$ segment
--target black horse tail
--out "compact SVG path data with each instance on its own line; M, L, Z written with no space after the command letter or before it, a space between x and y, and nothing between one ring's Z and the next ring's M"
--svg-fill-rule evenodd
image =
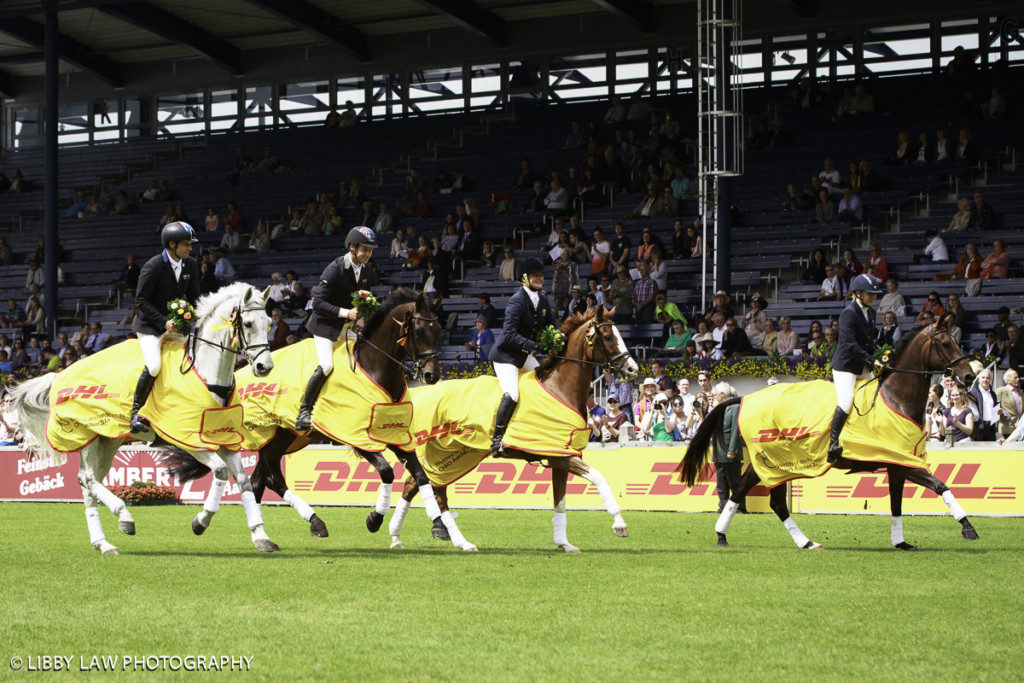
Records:
M732 398L715 407L703 420L695 433L679 466L680 474L680 479L686 486L692 486L696 483L707 460L712 438L721 427L725 408L740 402L741 398Z
M184 483L198 479L204 476L212 470L198 460L188 452L175 448L168 450L162 464L167 467L171 474L177 478L181 483Z

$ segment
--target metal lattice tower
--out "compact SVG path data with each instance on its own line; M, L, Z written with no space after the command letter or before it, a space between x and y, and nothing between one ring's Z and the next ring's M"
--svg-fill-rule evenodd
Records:
M714 280L714 289L728 285L728 256L727 252L729 217L721 214L729 211L728 179L744 172L742 98L738 70L733 68L733 55L739 53L737 44L741 35L741 17L740 0L698 0L697 62L698 74L698 172L699 206L704 244L701 292L704 305L708 302L707 289L708 251L712 252ZM718 239L725 221L725 249Z

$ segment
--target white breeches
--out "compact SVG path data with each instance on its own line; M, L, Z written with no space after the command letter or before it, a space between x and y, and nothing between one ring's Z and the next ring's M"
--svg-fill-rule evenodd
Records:
M503 393L507 393L514 401L519 401L519 391L518 387L519 377L521 373L533 370L539 366L538 361L532 355L528 355L526 360L522 369L517 368L514 364L506 363L493 362L493 367Z
M832 369L833 382L835 387L838 403L838 407L847 413L851 412L854 399L855 387L857 381L867 375L859 375L849 372Z
M334 341L328 338L318 336L314 336L313 339L318 359L319 366L325 375L330 375L333 370L333 349Z
M160 373L162 365L161 357L162 335L153 335L138 333L138 339L143 357L145 366L151 376L155 377Z

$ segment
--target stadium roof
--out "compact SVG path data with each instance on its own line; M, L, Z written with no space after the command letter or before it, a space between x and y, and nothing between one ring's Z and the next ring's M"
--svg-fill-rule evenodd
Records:
M246 82L303 76L318 77L379 73L409 68L494 62L498 59L684 44L694 37L696 3L692 0L55 0L60 10L62 95L88 93L92 98L117 91L144 92L223 84L243 77ZM1012 12L1020 3L996 0L965 3L960 0L863 0L855 4L830 0L744 0L744 34L797 34L849 26L899 22L927 23L937 17L945 19ZM44 16L40 0L8 0L0 5L0 91L16 98L37 99L42 89Z

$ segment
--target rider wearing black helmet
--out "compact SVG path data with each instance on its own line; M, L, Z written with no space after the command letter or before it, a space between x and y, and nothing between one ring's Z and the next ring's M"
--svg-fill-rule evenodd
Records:
M544 279L543 262L531 256L518 263L522 286L510 297L505 312L503 327L489 353L503 395L497 411L492 441L492 453L500 456L502 440L519 398L518 382L520 373L537 368L539 363L530 353L538 349L538 340L547 326L555 324L555 317L543 291Z
M362 289L369 289L370 271L365 267L372 256L376 244L375 231L363 225L350 229L346 239L347 253L331 262L324 270L318 284L313 288L312 311L306 323L307 328L313 336L318 359L318 366L308 381L296 421L296 430L305 431L311 428L312 409L326 379L333 370L333 345L339 338L346 322L358 320L357 310L352 304L352 295Z
M140 271L136 295L137 311L131 326L138 337L145 365L137 383L130 420L130 428L133 433L147 432L151 427L145 418L138 416L138 412L145 403L161 368L161 346L163 333L178 331L173 322L167 319L167 303L174 299L185 299L194 305L199 297L199 276L197 263L190 255L193 243L198 241L193 227L186 222L176 221L165 225L160 233L164 250L149 260Z

